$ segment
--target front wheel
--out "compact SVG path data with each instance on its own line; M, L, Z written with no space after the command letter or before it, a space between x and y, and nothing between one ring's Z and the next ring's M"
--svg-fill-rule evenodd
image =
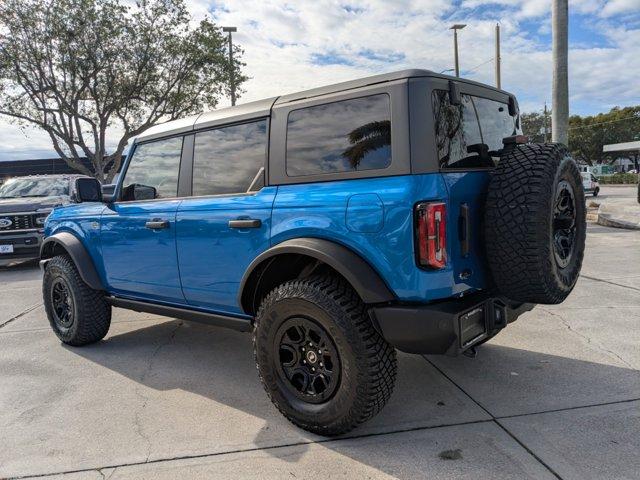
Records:
M593 193L593 196L596 197L598 196L599 192L599 188L596 188Z
M394 386L397 368L395 351L375 330L360 298L342 278L329 274L284 283L272 291L263 301L257 314L253 340L256 363L264 388L274 404L286 418L296 425L311 432L328 436L343 434L376 415L390 398Z
M48 262L43 278L43 297L45 309L51 326L54 332L63 343L74 346L80 346L96 342L104 338L109 329L111 320L111 306L105 301L103 293L92 289L82 280L71 258L65 255L55 257Z

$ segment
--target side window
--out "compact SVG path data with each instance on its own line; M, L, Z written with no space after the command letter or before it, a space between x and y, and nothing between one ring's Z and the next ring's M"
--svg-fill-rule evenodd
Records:
M260 121L215 129L196 133L195 137L193 179L193 196L241 193L258 190L264 185L264 169L267 147L267 123L265 119Z
M433 106L435 126L436 141L440 166L444 168L465 168L492 167L498 162L503 138L518 134L517 119L509 115L507 104L475 96L461 95L461 105L456 106L450 104L448 91L433 91Z
M289 113L287 127L286 164L286 172L288 176L297 176L379 169L383 169L391 165L391 117L389 96L385 94L340 101L296 110Z
M434 115L436 144L440 166L444 168L462 168L485 167L494 165L483 144L475 107L470 96L461 94L461 105L450 105L449 95L447 91L438 90L433 92L433 109Z
M183 139L181 136L147 143L136 146L123 180L122 199L124 201L172 198L177 196L179 171Z

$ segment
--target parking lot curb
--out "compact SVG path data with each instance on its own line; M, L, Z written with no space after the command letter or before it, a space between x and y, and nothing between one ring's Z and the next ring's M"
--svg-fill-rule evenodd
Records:
M632 222L616 218L607 213L599 213L597 217L597 223L600 225L616 228L626 229L633 230L640 230L640 222Z

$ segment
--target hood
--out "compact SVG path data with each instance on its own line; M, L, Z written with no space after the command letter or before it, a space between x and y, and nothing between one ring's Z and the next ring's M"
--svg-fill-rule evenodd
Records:
M41 210L51 209L54 207L69 203L69 197L63 196L55 196L51 197L28 197L0 199L0 215L22 212L35 212Z

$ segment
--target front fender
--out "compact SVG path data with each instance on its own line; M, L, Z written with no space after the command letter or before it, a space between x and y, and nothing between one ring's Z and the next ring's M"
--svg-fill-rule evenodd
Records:
M83 281L90 287L95 290L105 290L101 280L96 271L95 266L91 257L82 243L76 236L68 232L60 232L46 238L41 247L40 254L41 262L46 268L46 261L56 255L61 253L65 253L69 255L73 261Z

